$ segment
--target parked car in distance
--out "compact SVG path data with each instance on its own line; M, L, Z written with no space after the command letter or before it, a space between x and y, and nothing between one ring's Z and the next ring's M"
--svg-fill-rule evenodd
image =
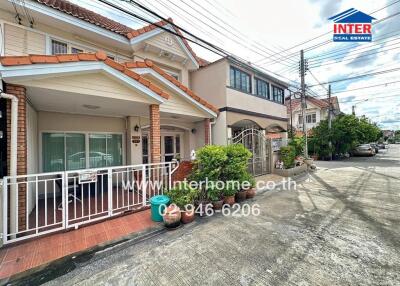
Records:
M375 154L375 149L369 144L364 144L357 146L353 151L352 149L351 154L354 156L374 156Z
M378 143L378 148L381 149L385 149L386 147L387 146L383 143Z
M379 148L377 143L371 143L368 145L372 145L371 146L375 151L375 153L378 153L379 152Z

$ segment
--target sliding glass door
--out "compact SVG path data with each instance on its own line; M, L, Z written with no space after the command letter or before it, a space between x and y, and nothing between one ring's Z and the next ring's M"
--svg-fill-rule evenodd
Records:
M123 164L123 159L122 134L67 133L61 133L42 133L42 168L44 172L48 172L76 170L88 168L97 168L113 166L119 166Z

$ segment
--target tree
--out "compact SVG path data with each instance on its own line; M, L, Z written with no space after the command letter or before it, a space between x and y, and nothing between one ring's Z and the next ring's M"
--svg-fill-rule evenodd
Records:
M321 121L319 125L312 130L313 135L310 139L310 146L309 150L320 157L325 158L330 154L330 150L334 154L344 154L349 152L358 145L377 141L382 136L382 132L376 124L372 123L365 117L359 118L353 115L347 115L343 114L336 117L332 122L332 127L329 131L327 120ZM330 139L332 143L332 149L329 148L329 143Z

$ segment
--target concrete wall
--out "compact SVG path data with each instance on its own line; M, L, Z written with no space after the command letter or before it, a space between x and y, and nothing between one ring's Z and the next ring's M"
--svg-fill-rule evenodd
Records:
M202 68L196 71L190 73L191 84L191 88L197 95L206 100L218 108L224 107L227 105L226 94L226 89L227 75L228 65L226 60L221 60L221 61Z

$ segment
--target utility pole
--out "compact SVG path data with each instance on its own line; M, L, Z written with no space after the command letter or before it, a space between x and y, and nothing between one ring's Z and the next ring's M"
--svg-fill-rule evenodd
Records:
M332 160L332 146L331 137L332 119L332 112L331 95L331 85L329 85L328 88L328 120L329 138L329 148L330 160Z
M290 137L293 141L294 136L293 131L293 126L292 105L291 101L292 95L292 91L290 91L289 103L290 111Z
M306 97L305 82L306 66L306 62L304 59L304 52L302 49L300 52L300 68L301 88L301 99L303 127L303 132L305 137L304 156L306 158L308 158L308 142L306 124Z
M352 105L352 115L355 115L355 105Z

